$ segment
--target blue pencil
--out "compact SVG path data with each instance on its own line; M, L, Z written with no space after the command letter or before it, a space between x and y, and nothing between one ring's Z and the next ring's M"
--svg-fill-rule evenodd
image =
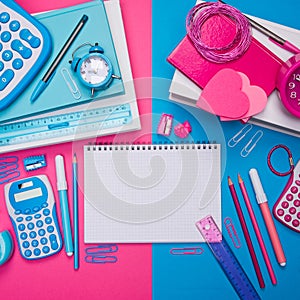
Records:
M73 169L73 210L74 216L73 215L74 226L73 224L74 232L74 268L75 270L79 269L79 240L78 219L78 180L77 159L76 154L74 154L73 159L73 165L72 163Z

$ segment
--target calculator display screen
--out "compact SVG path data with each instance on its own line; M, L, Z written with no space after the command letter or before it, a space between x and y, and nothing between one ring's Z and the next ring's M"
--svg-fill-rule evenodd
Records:
M26 201L26 200L42 196L42 189L40 188L36 188L34 189L18 193L14 195L14 198L16 202Z

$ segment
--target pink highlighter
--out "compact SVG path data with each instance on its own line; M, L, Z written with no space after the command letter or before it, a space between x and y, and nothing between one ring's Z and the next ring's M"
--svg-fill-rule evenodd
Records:
M277 233L271 213L268 204L266 195L264 192L258 173L256 169L251 169L249 172L253 187L256 194L257 201L259 205L261 211L270 237L275 254L278 262L282 267L286 265L286 259Z

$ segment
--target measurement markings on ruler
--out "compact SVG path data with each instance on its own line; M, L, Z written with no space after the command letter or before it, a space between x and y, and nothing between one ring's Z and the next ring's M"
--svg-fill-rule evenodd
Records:
M53 138L70 135L83 133L91 131L117 127L130 123L132 120L131 112L129 104L124 104L122 105L112 106L104 108L95 109L60 115L53 117L48 117L35 119L28 121L22 121L9 124L0 125L0 146L24 143L32 141Z
M227 277L230 281L235 290L241 299L249 300L254 299L260 299L260 298L245 272L232 251L222 235L214 220L211 216L207 216L196 223L196 225L201 234L208 244L215 257L222 268Z

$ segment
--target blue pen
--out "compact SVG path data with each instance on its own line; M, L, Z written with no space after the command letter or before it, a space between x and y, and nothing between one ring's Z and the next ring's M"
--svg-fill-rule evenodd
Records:
M58 54L45 74L34 90L32 94L30 100L32 104L41 94L46 88L53 77L58 66L61 61L76 38L87 21L89 16L83 15L79 22L71 34Z
M78 181L77 177L78 177L77 163L77 159L76 154L74 154L73 159L73 169L72 167L73 173L73 210L74 214L73 217L74 240L74 268L76 271L79 267L79 241L78 220Z
M60 202L60 206L62 221L64 237L65 246L65 250L68 256L72 256L73 254L73 245L71 228L70 223L70 219L68 203L67 190L67 183L65 173L64 163L64 159L62 155L57 155L55 158L56 167L57 185L57 189L59 194Z

